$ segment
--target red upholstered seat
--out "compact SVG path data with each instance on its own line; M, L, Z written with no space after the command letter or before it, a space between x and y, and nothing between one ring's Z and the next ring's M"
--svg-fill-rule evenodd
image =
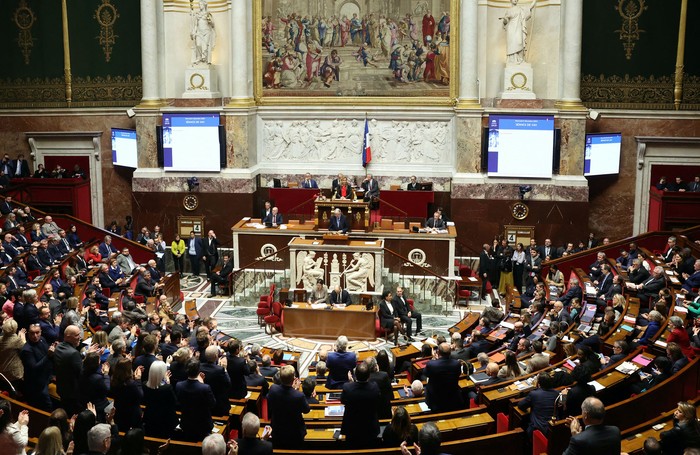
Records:
M268 296L262 296L258 304L257 308L256 313L258 317L258 322L260 326L264 326L264 318L271 314L271 307Z
M533 452L532 450L533 455L538 455L543 453L547 453L548 444L548 440L540 430L535 430L533 433Z
M509 431L509 418L506 414L502 413L498 413L497 416L497 433L501 433Z
M271 334L273 329L280 333L283 331L282 306L280 302L273 302L271 308L273 312L269 315L264 317L264 321L266 325L266 333Z

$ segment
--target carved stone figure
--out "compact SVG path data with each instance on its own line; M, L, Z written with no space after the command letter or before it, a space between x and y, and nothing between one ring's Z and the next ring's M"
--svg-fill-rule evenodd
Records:
M206 64L208 65L212 63L212 54L216 38L216 34L212 15L208 10L208 4L206 0L199 0L199 8L196 12L193 8L190 13L191 19L191 31L190 36L193 42L193 49L192 64Z
M527 21L531 16L537 0L533 0L528 8L522 7L518 5L519 0L511 0L512 6L509 8L501 19L506 33L506 47L507 63L515 64L519 64L525 61L526 57L527 39L528 32Z
M372 286L374 286L374 259L372 255L368 253L361 253L357 252L353 254L353 258L346 272L346 289L351 292L367 292L368 282Z
M297 275L295 283L303 282L304 289L311 289L315 285L317 280L324 278L324 271L322 267L323 256L315 260L316 253L313 251L306 252L301 250L297 255L296 261L297 263L296 273Z

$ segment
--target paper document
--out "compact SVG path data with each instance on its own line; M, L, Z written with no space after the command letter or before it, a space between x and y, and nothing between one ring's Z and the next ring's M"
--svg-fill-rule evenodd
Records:
M605 389L605 386L594 380L589 382L588 381L588 385L592 385L595 389L595 392Z

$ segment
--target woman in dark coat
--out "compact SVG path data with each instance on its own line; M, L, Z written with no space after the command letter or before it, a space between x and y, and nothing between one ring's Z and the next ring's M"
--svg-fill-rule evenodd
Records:
M151 365L149 371L149 377L143 390L143 403L145 407L143 417L145 432L147 436L165 439L171 438L174 430L178 423L178 418L176 412L177 401L173 388L170 383L170 374L167 370L166 364L161 361L154 361Z
M141 383L142 365L132 372L132 360L124 358L118 361L112 374L111 389L111 395L114 399L114 405L116 412L114 420L120 432L126 432L131 428L140 428L142 425L142 419L140 406L143 398L143 393Z

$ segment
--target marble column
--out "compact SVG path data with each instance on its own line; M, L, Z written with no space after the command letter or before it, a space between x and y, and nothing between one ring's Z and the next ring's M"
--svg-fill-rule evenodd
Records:
M142 87L143 95L139 107L153 107L160 106L164 104L159 95L158 42L157 9L157 0L141 0L140 6L141 20L141 45L142 67Z
M474 108L480 108L478 80L478 23L477 19L478 11L478 0L462 0L460 9L459 20L459 88L457 104L457 109Z
M253 21L252 13L253 9L251 0L236 0L231 3L231 35L232 41L230 63L231 61L231 73L232 85L231 98L227 107L233 107L248 108L254 106L254 102L252 94L252 79L253 69L249 51L252 47L252 39L253 35L251 25Z
M569 0L562 2L563 14L564 16L562 24L563 32L561 59L561 74L560 95L557 105L560 109L573 110L584 109L580 97L581 60L582 40L582 16L583 0Z

